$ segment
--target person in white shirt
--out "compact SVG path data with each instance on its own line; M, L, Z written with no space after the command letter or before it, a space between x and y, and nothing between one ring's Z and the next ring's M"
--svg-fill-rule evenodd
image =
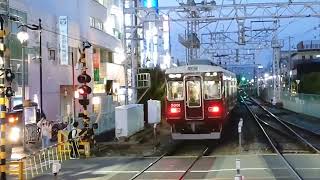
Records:
M39 127L41 131L42 147L44 149L48 147L50 142L50 140L52 136L52 126L51 122L47 120L45 114L43 113L41 113L41 119L37 124L38 128Z
M78 140L79 136L78 129L78 125L79 125L77 121L76 120L73 124L73 127L69 133L68 137L72 147L71 148L71 157L69 158L74 159L79 158L78 145Z

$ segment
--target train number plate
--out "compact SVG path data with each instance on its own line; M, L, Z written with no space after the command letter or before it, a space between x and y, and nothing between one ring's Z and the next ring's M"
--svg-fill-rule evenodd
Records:
M198 67L196 66L191 66L187 68L189 71L198 71Z

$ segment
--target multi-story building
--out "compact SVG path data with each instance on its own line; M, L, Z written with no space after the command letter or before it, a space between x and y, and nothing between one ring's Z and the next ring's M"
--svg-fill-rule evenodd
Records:
M298 64L304 63L310 61L316 60L320 60L320 40L311 40L307 41L302 41L297 44L297 51L294 53L292 53L292 58L291 56L293 67Z
M11 14L21 17L22 23L29 24L37 24L40 17L42 21L42 49L43 83L43 110L49 119L54 120L60 117L72 114L74 92L73 79L77 85L77 76L80 70L77 63L79 58L78 48L82 46L82 42L87 41L91 43L92 47L86 51L86 57L88 64L88 70L93 78L91 85L93 90L93 96L104 96L109 93L116 92L119 87L124 85L124 69L121 64L124 59L123 49L121 41L122 35L122 0L48 0L44 1L22 0L11 0L10 3ZM25 82L26 84L26 99L30 99L39 103L39 45L39 33L36 31L27 30L30 37L24 50L27 67ZM19 22L11 22L11 44L10 42L12 68L17 74L16 81L19 87L16 96L13 100L13 105L21 103L22 72L21 67L21 45L16 36L17 32L23 30L18 28ZM79 112L79 107L77 100L75 106Z
M158 17L158 21L154 22L150 22L144 23L144 37L142 42L141 43L142 50L141 55L141 67L147 67L147 68L159 66L163 69L169 68L171 65L170 44L169 25L169 19L167 15L162 15Z

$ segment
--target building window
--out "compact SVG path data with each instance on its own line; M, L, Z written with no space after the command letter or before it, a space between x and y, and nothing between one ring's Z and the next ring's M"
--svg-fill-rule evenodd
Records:
M118 6L119 8L120 4L119 0L113 0L113 5Z
M50 49L49 52L49 60L55 60L55 50Z
M113 63L113 52L109 51L108 54L108 61L109 63Z
M107 7L107 4L108 0L94 0L97 2L102 5L102 6Z
M95 22L95 28L99 29L100 30L104 31L104 29L103 22L99 20L96 19Z
M104 26L102 21L96 18L90 17L90 27L92 27L102 31L104 31Z
M303 60L305 60L305 56L303 54L302 59Z
M90 27L95 27L95 25L94 18L90 17Z

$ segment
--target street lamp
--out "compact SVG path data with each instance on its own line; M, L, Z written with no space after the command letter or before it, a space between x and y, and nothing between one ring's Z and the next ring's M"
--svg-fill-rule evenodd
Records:
M25 98L25 67L24 50L24 44L29 38L29 37L28 33L24 31L20 31L17 35L17 37L21 43L22 45L22 103L24 102Z
M39 50L39 56L40 72L40 115L43 111L43 104L42 81L42 30L41 19L38 20L38 25L33 24L31 25L23 24L19 26L18 27L18 28L23 27L27 28L31 30L39 31L39 41L40 45Z
M21 56L22 62L22 104L24 103L25 99L25 66L24 49L24 44L29 38L29 37L28 33L24 31L20 31L17 35L17 37L21 43L22 47L22 53L21 51L22 58ZM23 110L23 115L22 113L23 119L23 148L25 151L25 117L24 108Z

